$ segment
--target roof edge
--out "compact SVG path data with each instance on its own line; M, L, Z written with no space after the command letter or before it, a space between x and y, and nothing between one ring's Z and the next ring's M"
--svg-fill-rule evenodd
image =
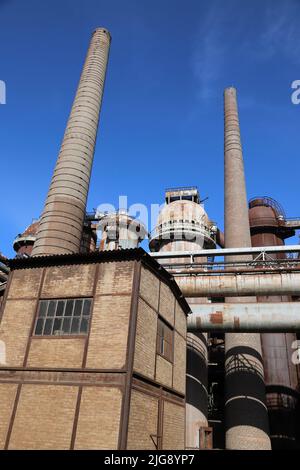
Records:
M66 265L87 264L121 261L141 261L145 266L151 270L162 280L167 283L186 315L190 312L190 308L174 278L171 274L142 248L136 248L132 249L111 250L103 251L97 251L85 254L84 253L62 254L42 256L37 256L26 258L15 258L7 260L6 264L13 270Z

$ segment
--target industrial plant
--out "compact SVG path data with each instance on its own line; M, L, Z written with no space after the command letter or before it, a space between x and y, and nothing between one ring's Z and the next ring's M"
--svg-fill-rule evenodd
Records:
M206 211L197 186L169 188L159 196L165 202L152 231L123 209L101 213L87 211L87 199L93 160L111 40L110 32L99 27L93 33L41 217L35 221L12 241L16 254L14 258L0 257L0 449L24 449L203 450L214 449L249 450L300 449L300 368L299 349L300 245L284 245L300 228L300 219L287 217L280 204L267 195L247 199L236 89L230 86L224 92L224 232ZM140 247L148 241L149 252Z

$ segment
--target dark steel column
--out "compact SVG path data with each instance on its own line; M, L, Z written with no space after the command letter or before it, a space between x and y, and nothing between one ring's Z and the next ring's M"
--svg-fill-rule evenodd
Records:
M266 395L270 426L270 436L273 449L300 449L299 434L299 418L300 398L298 389L299 381L297 366L292 362L293 344L297 339L296 334L292 333L265 333L261 335L266 387ZM252 246L284 246L284 240L294 235L294 230L284 225L285 216L280 205L270 198L261 198L252 199L249 204L249 218L252 242ZM258 302L292 302L291 298L287 296L276 296L272 295L256 297ZM283 253L271 256L282 260L287 256Z
M89 48L72 108L53 175L50 187L45 204L32 254L33 256L69 253L78 253L80 249L90 179L103 92L110 44L110 33L101 27L94 31Z
M264 372L262 359L260 334L240 334L230 333L225 335L225 388L226 392L225 403L226 449L252 450L257 449L270 449L269 429L265 395ZM225 161L225 247L247 247L251 246L244 168L239 125L236 92L235 88L227 88L224 93L225 139L224 157ZM225 299L229 302L249 302L256 300L252 298L239 298L235 297ZM251 259L247 256L239 257L230 256L227 261L232 261L244 259Z

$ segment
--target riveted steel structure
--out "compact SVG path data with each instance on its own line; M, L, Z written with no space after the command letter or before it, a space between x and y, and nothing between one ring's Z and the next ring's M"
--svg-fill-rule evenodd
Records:
M69 119L45 204L32 254L33 256L79 252L82 238L83 225L86 209L86 204L92 167L99 117L101 106L111 37L107 29L99 28L94 31L85 62Z
M265 395L264 372L263 367L260 334L228 333L225 336L225 368L226 372L225 385L226 392L225 403L226 449L270 449L268 418ZM224 148L225 178L225 248L251 246L244 168L237 103L236 90L231 87L224 90L224 98L225 137ZM238 297L225 299L231 303L240 302ZM250 296L248 302L253 301Z

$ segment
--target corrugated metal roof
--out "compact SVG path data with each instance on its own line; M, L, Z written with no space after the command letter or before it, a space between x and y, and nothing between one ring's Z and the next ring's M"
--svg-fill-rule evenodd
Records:
M167 283L178 301L180 305L186 314L190 313L190 308L177 284L172 275L167 272L163 267L142 248L136 248L132 249L113 250L103 251L97 251L85 254L81 253L38 256L26 258L18 258L8 259L8 265L12 271L18 269L25 269L51 266L84 264L135 260L140 261L166 283Z

